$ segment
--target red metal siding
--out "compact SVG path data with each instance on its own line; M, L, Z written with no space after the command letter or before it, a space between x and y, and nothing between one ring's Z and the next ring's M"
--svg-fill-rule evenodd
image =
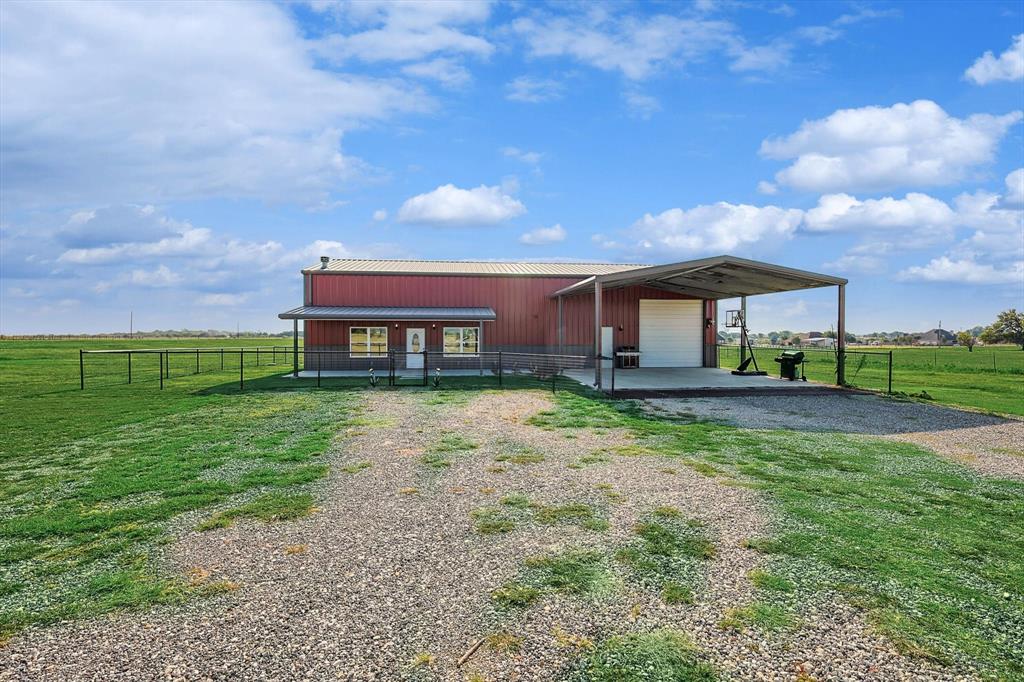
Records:
M358 275L325 275L311 275L311 305L414 306L486 306L495 309L497 320L483 323L483 347L506 346L557 346L557 303L551 294L580 280L576 278L514 277ZM605 290L603 298L603 325L616 327L616 345L638 345L639 303L640 298L673 299L692 298L644 286ZM563 312L566 345L587 345L593 342L593 295L565 297ZM348 345L348 326L364 326L371 323L309 321L306 327L308 345ZM428 329L428 345L440 346L443 321L429 323L399 322L397 330L394 322L389 323L389 345L393 348L404 348L406 327L423 327ZM449 323L448 326L463 326L469 323ZM431 324L437 324L436 330L430 330Z

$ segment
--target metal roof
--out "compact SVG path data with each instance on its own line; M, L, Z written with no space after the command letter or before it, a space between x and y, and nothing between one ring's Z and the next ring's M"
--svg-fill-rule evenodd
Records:
M281 319L322 320L349 320L366 321L370 320L411 321L431 320L438 321L490 321L496 319L495 311L488 307L392 307L370 306L302 306L277 315Z
M595 275L555 292L552 296L579 294L592 292L596 282L600 282L603 288L617 288L634 285L643 285L706 299L714 300L846 284L847 279L731 256L719 256L658 266L635 267L620 272Z
M325 267L318 265L304 269L302 273L325 274L394 274L445 275L526 276L583 277L613 273L643 267L642 265L630 264L567 262L513 262L489 261L421 260L330 259Z

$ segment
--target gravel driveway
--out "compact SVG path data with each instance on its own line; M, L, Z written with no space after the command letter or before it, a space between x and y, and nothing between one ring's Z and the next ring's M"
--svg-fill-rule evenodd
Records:
M15 638L0 653L0 678L7 680L199 680L203 679L432 680L555 680L579 651L571 642L666 626L686 630L715 666L734 679L793 680L801 672L820 680L954 680L953 674L898 655L887 641L869 633L860 615L837 598L809 605L800 628L786 634L738 633L718 626L726 610L749 603L754 591L746 575L764 556L743 547L741 540L764 533L769 520L754 491L726 485L660 458L616 456L597 465L573 468L579 457L630 442L624 433L575 429L545 430L526 424L526 417L551 406L546 393L521 391L473 393L471 402L438 405L434 393L410 391L366 393L366 425L349 428L328 455L333 471L317 492L320 510L308 519L268 525L247 523L204 533L186 531L165 557L175 571L195 570L238 583L238 590L215 599L138 614L121 613L94 620L33 629ZM666 606L656 595L622 583L614 595L596 601L555 594L519 613L498 612L489 593L518 574L526 557L566 547L615 548L630 539L637 520L659 505L671 505L706 523L717 550L693 605ZM475 532L470 512L508 493L525 493L542 503L588 502L604 510L611 525L605 533L573 526L528 525L506 534L484 535ZM438 470L424 465L419 458L451 432L473 441L479 447L451 457L451 467ZM523 638L520 651L504 651L485 645L462 667L456 661L481 637L501 630ZM544 452L545 461L529 464L494 461L512 446ZM662 407L720 415L711 400ZM347 474L343 465L364 461L372 466ZM410 663L419 653L431 663L415 669Z
M873 435L919 444L940 454L957 460L983 473L996 476L1024 479L1024 419L1002 417L941 406L864 394L836 392L828 395L800 396L774 396L647 400L654 409L724 422L745 428L847 433Z

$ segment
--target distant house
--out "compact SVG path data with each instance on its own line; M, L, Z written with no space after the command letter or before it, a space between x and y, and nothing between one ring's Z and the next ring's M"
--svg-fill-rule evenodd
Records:
M810 337L802 341L802 345L825 348L830 348L834 346L834 339L826 337L820 336L818 337Z
M815 331L811 331L807 333L807 339L817 339L824 338L824 334L820 332Z
M917 345L934 346L940 346L953 345L955 341L955 335L950 331L939 328L935 328L921 334L917 339Z

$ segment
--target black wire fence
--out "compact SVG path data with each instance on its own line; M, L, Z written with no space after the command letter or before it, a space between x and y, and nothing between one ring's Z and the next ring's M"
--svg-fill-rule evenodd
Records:
M528 379L548 383L554 392L565 370L582 369L588 360L587 356L500 351L483 351L476 353L452 353L441 350L414 352L399 350L334 348L328 349L264 346L260 347L219 347L79 350L80 389L85 390L87 378L93 378L89 364L101 355L108 361L114 357L124 357L124 364L113 371L128 384L142 380L151 380L155 368L161 390L174 377L212 372L236 372L239 390L244 390L246 385L246 369L266 375L265 368L278 366L288 372L277 375L313 382L319 387L331 379L365 380L370 386L438 386L454 377L486 377L502 387L507 379ZM105 364L105 376L111 376L109 364ZM153 355L158 359L154 368Z
M848 348L844 351L845 363L845 384L852 387L864 388L893 393L893 352L889 350L868 351ZM835 384L837 380L838 351L834 348L795 347L789 346L763 346L755 345L752 350L758 366L772 375L778 375L780 365L774 361L783 350L797 350L804 353L804 360L801 368L803 377L813 381ZM719 367L731 369L738 366L741 360L741 345L718 344Z

